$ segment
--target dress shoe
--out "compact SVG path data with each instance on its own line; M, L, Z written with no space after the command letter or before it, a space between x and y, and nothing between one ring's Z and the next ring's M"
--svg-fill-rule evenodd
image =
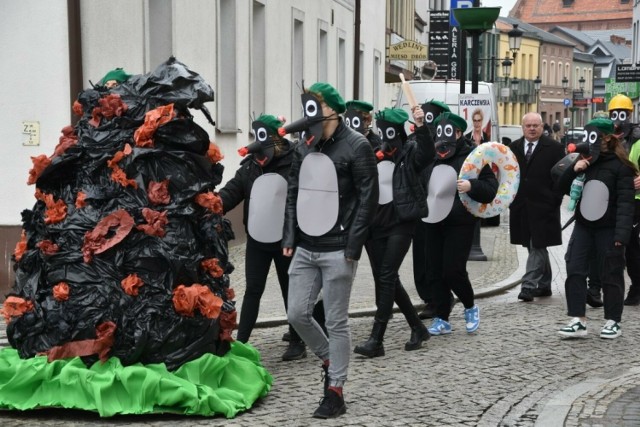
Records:
M531 291L531 295L534 297L547 297L552 296L552 292L550 288L536 288Z
M304 342L300 341L290 341L287 349L283 355L282 358L283 361L288 361L299 360L307 357L306 346Z
M519 294L517 298L525 302L530 302L534 300L533 292L532 294L533 289L525 288L523 288Z

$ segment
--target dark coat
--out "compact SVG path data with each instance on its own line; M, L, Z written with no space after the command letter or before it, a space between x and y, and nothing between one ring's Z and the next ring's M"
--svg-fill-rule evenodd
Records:
M370 143L365 137L349 127L341 120L331 139L319 141L316 147L311 148L306 144L297 144L294 153L288 181L288 189L285 213L284 234L282 244L282 248L292 248L298 245L308 248L315 248L320 251L324 248L344 248L346 258L357 260L360 258L363 246L367 238L368 228L376 211L379 192L376 159ZM335 166L338 180L339 208L338 218L333 228L324 235L315 237L307 235L298 227L296 211L300 168L304 157L311 151L320 151L331 159Z
M564 148L561 144L549 137L542 134L528 164L525 159L525 141L524 136L510 144L509 148L514 152L520 167L520 185L515 199L510 206L510 235L511 243L527 246L531 243L536 248L558 245L562 244L560 208L562 200L562 195L555 191L551 173L552 167L565 156Z
M590 228L614 228L614 241L627 245L631 233L635 209L634 204L635 193L633 180L636 172L630 167L622 162L614 153L600 153L598 159L584 171L585 175L584 185L591 180L597 180L605 184L609 191L609 196L607 209L603 217L595 221L589 221L582 216L579 201L575 213L576 221ZM578 175L572 169L570 173L564 174L558 185L560 190L565 194L569 192L573 179Z

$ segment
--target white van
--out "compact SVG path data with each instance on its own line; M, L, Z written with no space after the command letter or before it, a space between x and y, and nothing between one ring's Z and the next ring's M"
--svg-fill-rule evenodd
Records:
M460 80L410 80L409 83L413 91L415 97L418 104L422 104L431 100L436 100L447 103L452 111L467 120L468 126L467 130L465 134L472 130L472 121L473 107L465 108L460 108L459 98L460 92ZM486 82L478 82L478 95L488 95L490 104L488 109L490 117L484 117L483 129L487 126L491 129L490 141L501 141L499 132L498 115L493 84ZM409 117L412 117L409 105L401 86L400 86L396 102L396 107L405 109L409 113ZM471 81L466 81L465 90L465 94L471 95Z

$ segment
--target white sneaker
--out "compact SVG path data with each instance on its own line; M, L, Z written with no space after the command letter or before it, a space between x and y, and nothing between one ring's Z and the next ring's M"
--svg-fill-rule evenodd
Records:
M607 320L602 330L601 329L600 337L606 339L613 339L619 337L621 334L621 329L620 325L616 322L612 320Z
M568 325L562 328L558 331L559 335L565 338L585 338L587 335L587 329L586 322L583 323L578 317L574 317Z

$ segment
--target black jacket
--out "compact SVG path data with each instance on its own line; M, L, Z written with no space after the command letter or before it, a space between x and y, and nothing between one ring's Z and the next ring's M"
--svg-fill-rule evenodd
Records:
M467 193L470 198L481 203L491 203L496 195L499 184L490 166L486 165L480 172L478 178L469 180L471 184L471 190ZM463 164L469 153L475 148L475 144L463 137L457 141L456 151L454 155L450 158L442 160L436 156L435 162L426 168L425 173L425 177L427 184L429 180L434 167L441 164L446 164L454 168L457 174L459 174ZM474 224L479 218L471 214L464 206L457 193L450 214L440 223L446 225L457 225Z
M635 199L634 180L635 172L628 166L621 162L619 158L613 153L608 152L604 153L601 152L596 161L585 170L585 185L591 180L598 180L605 184L609 192L609 197L607 209L603 217L595 221L590 221L584 218L580 212L580 200L576 206L575 215L576 221L590 228L614 228L614 241L627 245L629 240L632 227L635 208L634 199ZM558 189L565 194L569 194L572 181L577 175L576 171L571 170L561 176L561 180L558 184Z
M319 142L315 147L311 148L305 144L298 144L294 151L289 180L282 247L289 248L299 245L308 249L321 251L341 248L345 249L345 257L356 260L360 258L363 246L367 236L367 230L375 212L378 199L378 180L375 157L369 141L363 136L350 128L341 120L331 138ZM296 210L300 167L305 155L312 151L320 151L331 159L336 169L339 195L339 210L337 222L331 230L322 236L309 236L298 228Z
M244 200L243 217L243 221L246 231L249 208L249 203L252 187L256 179L262 175L269 173L277 173L287 179L291 165L293 151L295 146L292 142L285 140L287 143L287 148L277 157L271 160L264 168L257 163L252 154L243 159L234 177L219 191L219 195L222 200L224 213L229 212Z

